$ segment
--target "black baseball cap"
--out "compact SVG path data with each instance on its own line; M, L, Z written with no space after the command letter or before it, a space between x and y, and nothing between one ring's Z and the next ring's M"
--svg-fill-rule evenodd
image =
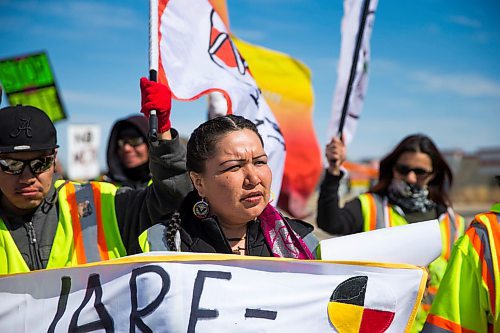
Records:
M36 107L24 105L19 105L15 106L11 106L0 109L0 153L6 153L30 151L36 151L49 150L57 148L57 132L52 122L46 113Z

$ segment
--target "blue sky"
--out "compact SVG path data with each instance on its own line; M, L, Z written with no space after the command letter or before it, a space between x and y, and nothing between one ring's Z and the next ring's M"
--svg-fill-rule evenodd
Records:
M471 154L478 149L500 145L500 22L497 17L500 12L500 2L496 0L464 1L425 0L417 1L397 1L379 0L371 42L371 57L370 80L363 112L355 138L348 148L348 159L355 160L367 157L380 157L391 149L402 137L415 132L422 132L431 136L441 149L461 149ZM148 26L149 4L146 0L98 1L75 0L71 1L18 1L0 0L0 59L44 50L48 53L69 119L57 124L61 149L61 160L65 161L66 126L70 123L100 123L103 129L101 161L103 167L106 142L110 127L116 119L138 112L140 103L139 78L148 72ZM303 62L311 69L315 96L314 123L321 150L326 143L327 124L330 117L340 43L340 23L343 9L341 0L227 0L232 32L243 40L289 54ZM206 102L204 98L198 101L174 103L172 122L185 137L205 118ZM1 106L6 106L5 96Z

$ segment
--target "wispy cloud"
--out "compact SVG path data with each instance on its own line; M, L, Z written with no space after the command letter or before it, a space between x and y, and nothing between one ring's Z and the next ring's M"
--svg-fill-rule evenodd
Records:
M25 13L29 14L36 13L40 17L49 17L61 19L68 23L69 26L84 26L88 28L130 28L136 26L141 20L134 10L118 4L112 4L95 1L89 1L82 0L78 1L55 1L48 3L40 1L20 1L8 5L17 13L12 15L21 16ZM143 16L147 17L147 13Z
M403 67L400 63L390 59L384 58L374 58L372 62L372 68L377 68L378 74L383 73L388 73L401 72L403 71Z
M455 24L466 27L475 28L480 28L482 23L478 20L462 15L453 15L448 17L448 21Z
M467 97L500 97L500 82L493 80L477 74L450 74L434 73L423 71L418 71L410 73L410 78L420 83L427 90L435 92L445 92L452 93Z
M480 74L474 73L440 73L422 69L412 69L405 65L393 60L385 58L380 58L373 61L372 72L373 75L387 75L406 80L410 80L418 84L418 86L426 91L443 93L444 92L466 97L500 97L500 81L492 79Z

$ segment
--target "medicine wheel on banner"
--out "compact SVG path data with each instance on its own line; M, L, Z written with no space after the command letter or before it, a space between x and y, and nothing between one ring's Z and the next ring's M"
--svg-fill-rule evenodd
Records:
M381 333L386 331L392 323L395 313L395 299L391 292L387 293L387 301L368 302L366 298L366 294L368 283L368 276L356 276L343 281L333 292L328 305L328 315L331 323L339 333ZM374 302L373 306L369 305Z

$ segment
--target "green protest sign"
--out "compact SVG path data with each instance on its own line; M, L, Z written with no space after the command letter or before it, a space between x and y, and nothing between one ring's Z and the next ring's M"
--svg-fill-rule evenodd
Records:
M0 81L9 101L10 105L22 104L35 106L45 111L53 122L66 118L66 116L55 82L51 69L47 54L42 52L40 53L26 55L0 60Z

